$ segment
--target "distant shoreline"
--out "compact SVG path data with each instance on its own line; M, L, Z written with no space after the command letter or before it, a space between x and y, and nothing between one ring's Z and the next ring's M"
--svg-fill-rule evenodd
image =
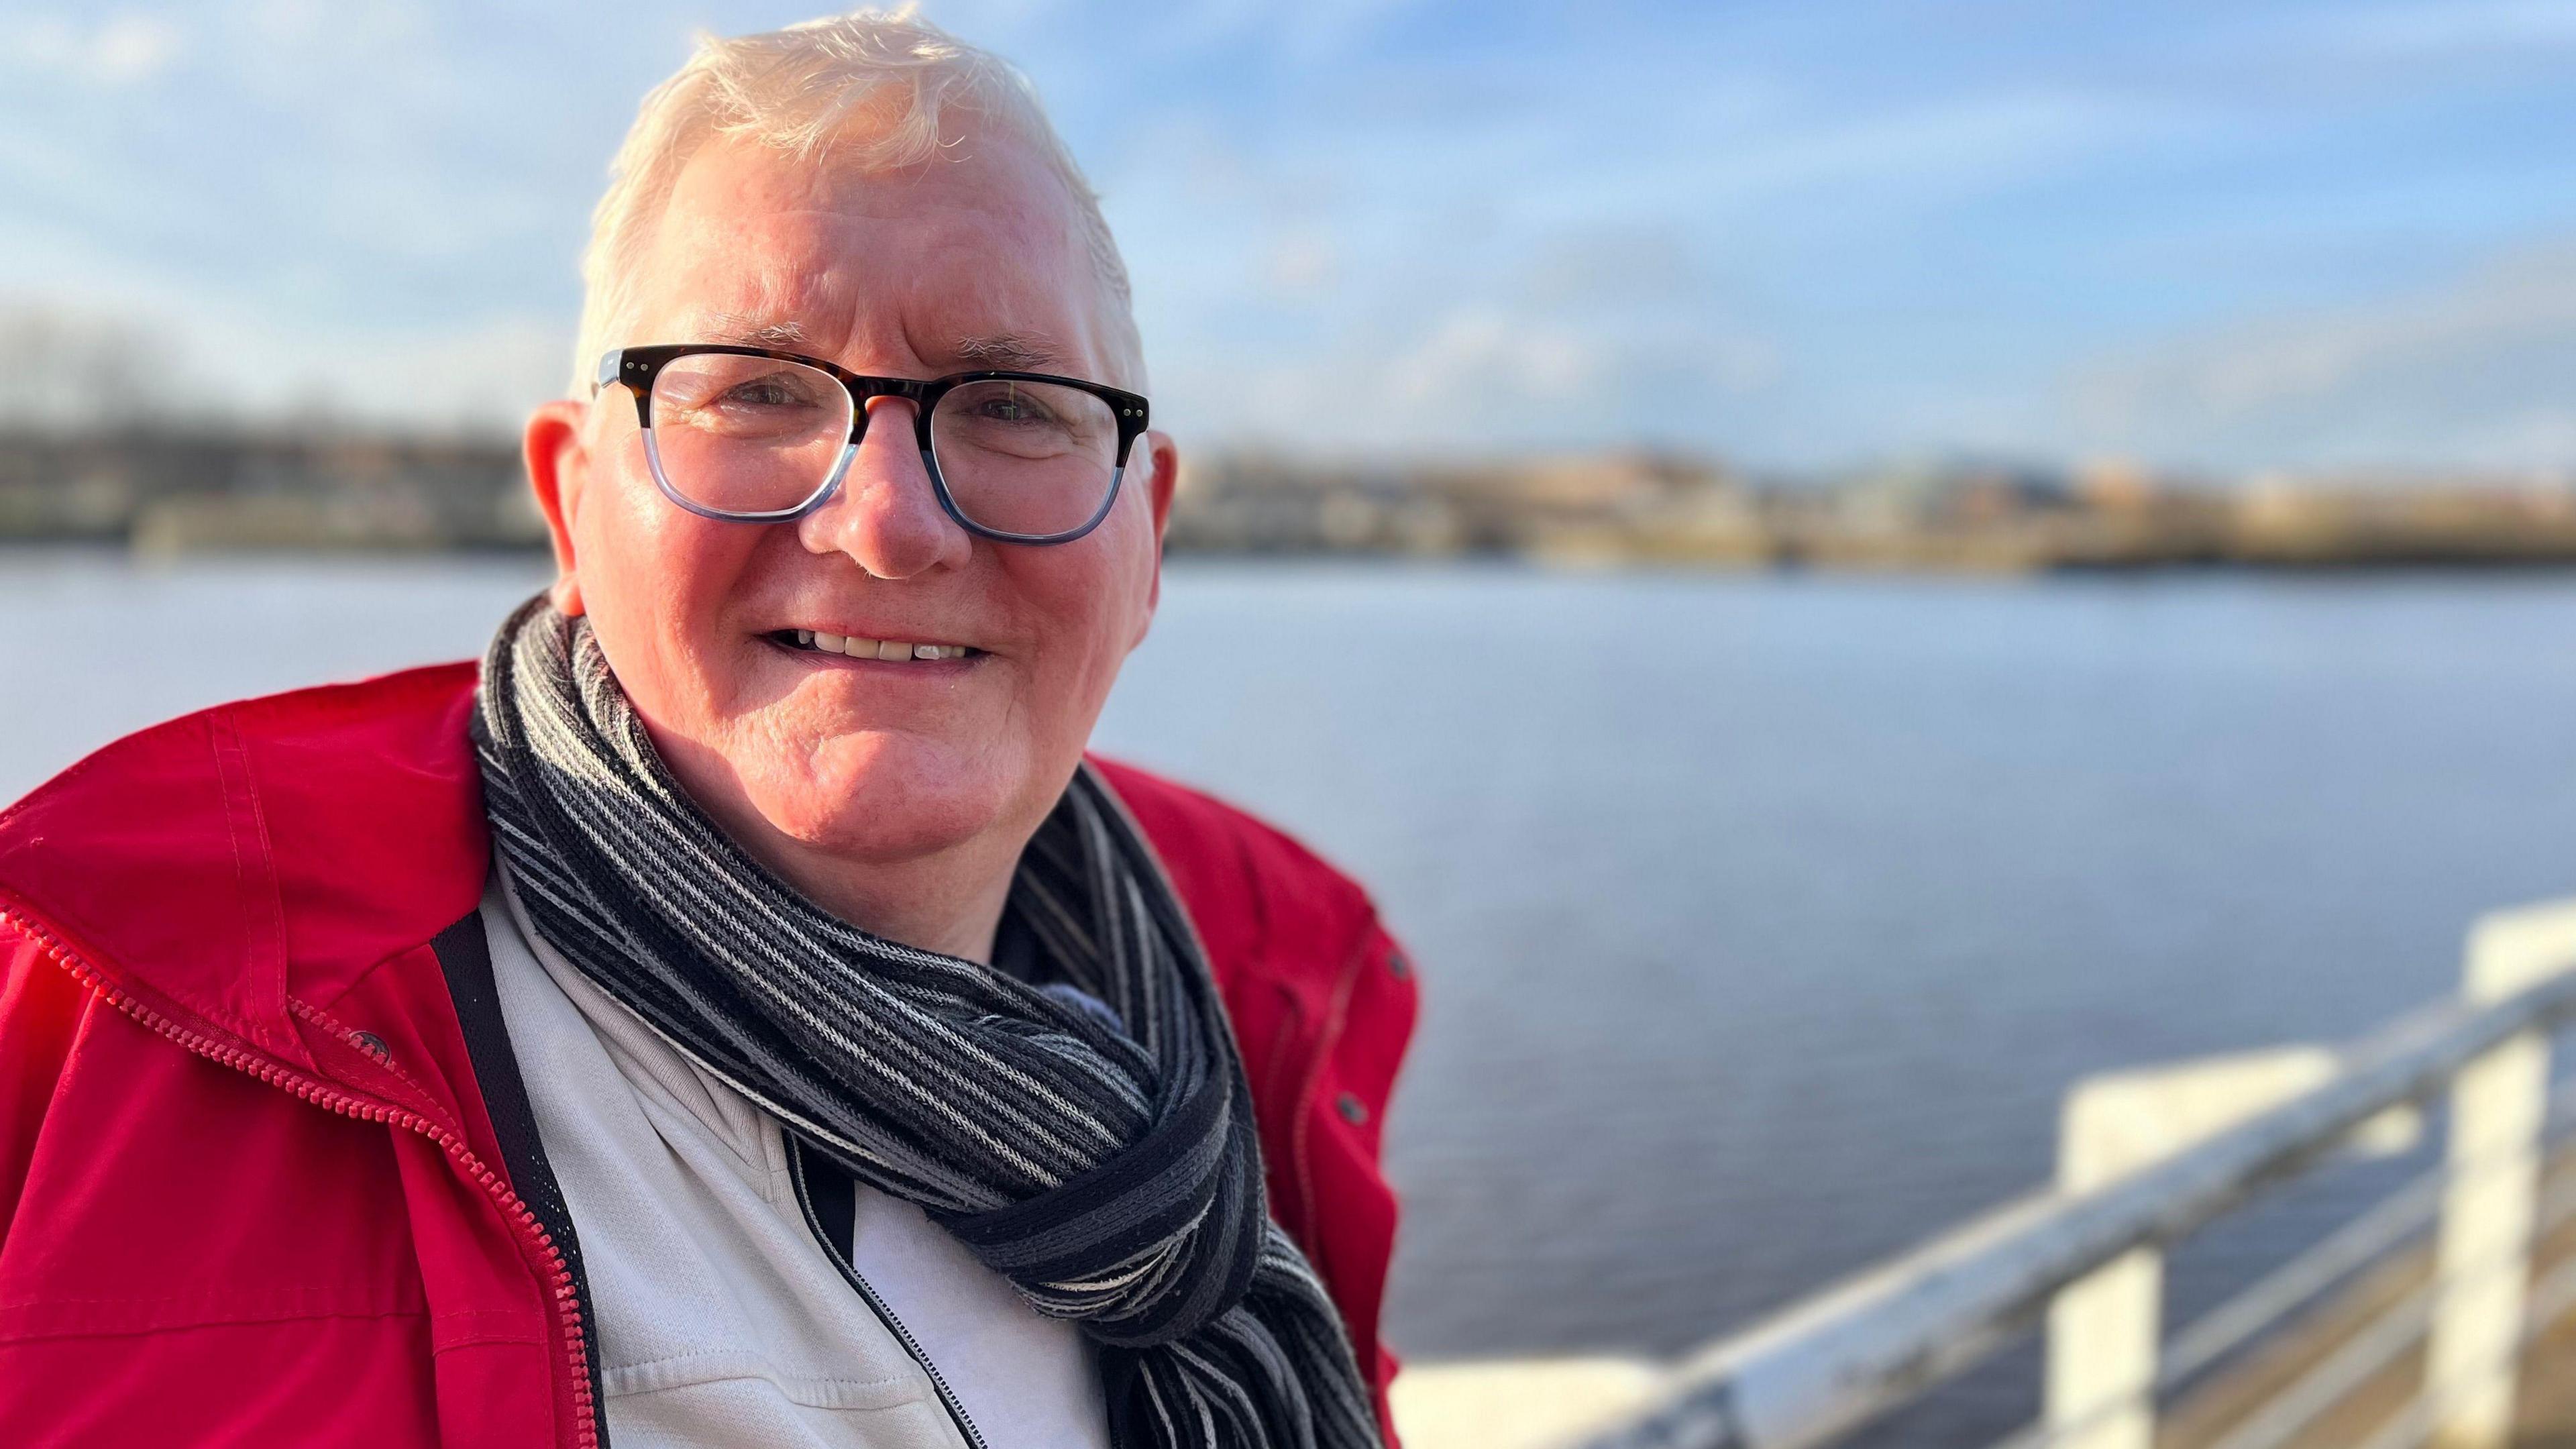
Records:
M1860 472L1826 480L1754 482L1709 461L1640 451L1462 464L1324 464L1236 454L1185 468L1168 535L1176 557L1488 558L1566 567L1993 574L2199 570L2321 571L2547 569L2576 566L2576 484L2470 476L2270 478L2237 483L2164 479L2106 464L2075 471L1962 464ZM212 430L76 435L0 429L0 545L88 544L154 557L233 553L516 553L544 548L544 529L524 486L517 448L491 440Z

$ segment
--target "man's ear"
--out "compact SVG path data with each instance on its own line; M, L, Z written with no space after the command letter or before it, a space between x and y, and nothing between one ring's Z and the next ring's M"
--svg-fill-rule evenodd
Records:
M1154 569L1144 617L1137 638L1131 645L1140 644L1159 603L1163 541L1167 532L1179 475L1177 450L1172 438L1158 431L1150 430L1139 440L1144 446L1146 460L1150 466L1148 495L1155 546Z
M523 438L523 458L533 495L547 526L558 575L550 590L555 606L569 616L583 612L572 525L588 475L589 459L583 428L589 411L584 403L563 398L540 406L529 418Z
M1150 501L1158 547L1166 532L1177 485L1179 468L1176 444L1168 435L1156 430L1148 430L1142 437L1151 464Z

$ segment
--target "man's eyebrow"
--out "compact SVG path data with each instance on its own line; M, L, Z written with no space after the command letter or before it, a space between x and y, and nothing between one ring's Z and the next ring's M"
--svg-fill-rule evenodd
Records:
M1052 372L1064 370L1064 353L1052 339L1040 333L1008 331L963 337L949 349L949 361L963 368ZM763 320L758 314L720 313L707 318L699 331L712 342L784 349L799 348L809 342L810 334L795 321L772 322Z
M966 337L951 348L951 356L958 362L972 367L998 370L1061 371L1063 354L1052 341L1040 334L1006 332Z
M731 344L785 349L800 346L808 340L808 335L799 323L791 322L763 322L756 317L742 314L721 314L707 320L704 331L711 340Z

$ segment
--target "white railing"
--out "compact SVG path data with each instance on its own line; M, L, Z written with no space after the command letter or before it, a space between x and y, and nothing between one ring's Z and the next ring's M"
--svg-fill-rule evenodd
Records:
M2290 1048L2091 1079L2069 1094L2062 1119L2059 1181L1679 1361L1580 1381L1615 1384L1626 1411L1572 1441L1588 1449L1818 1449L1901 1406L2045 1324L2047 1356L2044 1417L1997 1449L2151 1449L2164 1395L2263 1340L2266 1333L2429 1230L2437 1235L2427 1279L2377 1311L2212 1440L2212 1449L2275 1449L2307 1431L2351 1393L2422 1344L2421 1388L2373 1430L2366 1449L2500 1449L2507 1441L2525 1340L2576 1304L2576 1260L2532 1283L2530 1253L2548 1230L2576 1212L2576 1190L2545 1199L2540 1187L2553 1116L2576 1120L2576 1086L2550 1099L2550 1034L2576 1017L2576 901L2488 916L2471 933L2463 992L2343 1049ZM2164 1247L2331 1154L2403 1148L2416 1133L2415 1108L2448 1095L2446 1161L2172 1336L2161 1331ZM1446 1402L1499 1401L1525 1366L1495 1365L1447 1382Z

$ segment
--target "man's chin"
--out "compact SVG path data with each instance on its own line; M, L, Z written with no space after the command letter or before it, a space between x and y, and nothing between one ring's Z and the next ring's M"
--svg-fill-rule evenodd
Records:
M999 769L989 757L972 756L941 743L906 735L873 735L838 739L813 756L810 770L787 772L756 794L754 803L775 830L805 850L861 863L912 860L951 849L995 829L1009 809L1021 771Z

